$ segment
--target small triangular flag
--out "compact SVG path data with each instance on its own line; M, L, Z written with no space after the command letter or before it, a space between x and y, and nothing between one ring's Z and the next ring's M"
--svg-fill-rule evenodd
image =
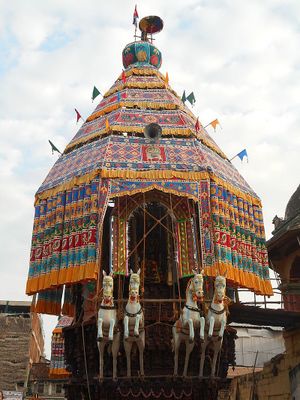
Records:
M242 162L244 157L246 157L247 158L247 162L248 162L248 157L247 150L245 149L243 150L230 159L229 161L232 161L234 158L239 157Z
M248 162L248 155L246 149L242 150L239 154L238 152L237 157L239 157L242 162L244 157L245 157L247 158L247 162Z
M106 130L109 131L110 130L110 126L108 118L106 118L105 122Z
M195 129L197 133L198 133L200 129L200 125L198 117L195 124Z
M181 99L184 104L186 100L186 98L185 89L182 95L182 98Z
M77 122L81 119L83 119L81 115L76 108L75 109L77 120L76 122L79 123Z
M193 106L196 100L195 99L194 93L192 91L186 98L186 100L188 100L192 106Z
M123 84L125 84L127 79L126 76L124 69L122 72L122 78Z
M139 18L138 12L137 9L137 5L135 5L135 7L133 17L133 23L137 29L137 21Z
M52 151L52 153L53 155L55 150L57 152L61 154L62 154L56 146L49 140L47 141L50 143Z
M92 100L93 100L99 95L101 95L100 91L94 86L92 96Z
M221 124L219 123L218 119L216 119L212 121L212 123L211 121L209 125L211 125L214 129L216 132L216 126Z

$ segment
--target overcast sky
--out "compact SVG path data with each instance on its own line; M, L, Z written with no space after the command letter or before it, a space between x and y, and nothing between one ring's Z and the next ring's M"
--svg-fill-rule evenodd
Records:
M209 132L229 158L246 148L249 156L249 162L232 161L262 200L267 235L269 239L273 227L271 222L274 215L284 216L286 203L299 184L300 112L300 0L187 0L183 1L165 0L137 1L139 16L158 15L164 20L164 29L156 38L155 43L163 55L162 73L168 72L171 86L178 93L194 91L197 102L193 110L204 126L217 117L223 127L215 132L209 127ZM94 84L103 93L112 85L122 70L121 52L124 46L133 39L132 15L136 1L126 0L97 1L93 0L0 0L0 216L1 226L0 299L25 300L25 283L27 275L33 217L34 194L57 158L51 151L48 138L63 150L79 128L76 124L74 106L80 111L83 117L88 117L98 103L91 103L91 95ZM52 320L47 319L45 329L49 333Z

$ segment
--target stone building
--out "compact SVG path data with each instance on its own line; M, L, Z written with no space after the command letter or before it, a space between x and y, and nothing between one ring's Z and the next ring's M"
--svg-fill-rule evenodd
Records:
M284 218L274 217L273 222L275 227L272 238L268 242L268 246L269 258L275 271L278 273L281 279L281 284L280 288L282 292L283 298L285 305L285 309L293 311L300 311L300 184L297 189L290 199L286 207L285 216Z
M25 399L30 399L35 398L37 395L39 399L50 400L55 399L59 400L65 399L64 390L64 384L66 383L66 379L54 379L50 377L50 361L45 359L41 359L41 361L32 365L30 372L28 384L27 395Z
M0 301L0 390L15 390L17 386L22 389L26 384L31 365L35 362L38 362L44 351L44 342L40 315L30 312L31 302L23 301Z
M272 238L267 243L270 264L279 275L281 280L280 288L282 292L284 303L284 307L287 313L294 315L294 321L293 326L284 330L283 335L285 346L285 352L279 353L269 361L265 363L263 369L259 372L246 374L237 378L233 379L229 399L234 400L241 399L246 400L250 399L265 400L278 399L285 400L295 400L300 399L300 335L299 322L296 317L300 311L300 196L300 184L297 189L290 199L287 205L284 218L280 218L276 216L273 220L275 227Z

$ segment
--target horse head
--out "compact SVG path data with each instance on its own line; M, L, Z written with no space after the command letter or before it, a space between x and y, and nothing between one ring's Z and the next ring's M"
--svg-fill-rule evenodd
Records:
M135 274L131 269L130 272L129 291L129 297L131 301L137 301L139 297L140 279L140 268Z
M189 289L191 291L192 295L194 301L203 301L204 294L203 289L203 284L204 280L202 270L199 274L197 271L193 270L194 275L189 281L187 289Z
M215 287L214 296L215 301L219 302L223 302L224 299L226 294L226 277L221 275L219 275L215 278L214 289Z
M113 278L113 274L111 271L109 275L103 270L103 298L109 300L107 299L112 299L113 295L113 287L114 283Z

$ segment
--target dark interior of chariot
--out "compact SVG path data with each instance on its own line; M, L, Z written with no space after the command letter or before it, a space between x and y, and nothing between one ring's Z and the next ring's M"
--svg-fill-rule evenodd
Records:
M87 321L82 321L82 313L83 301L81 283L76 286L75 294L77 323L64 329L66 366L71 374L71 385L67 386L68 398L77 399L86 398L99 399L150 398L206 399L213 398L221 387L226 386L226 378L229 366L235 366L235 345L236 331L229 327L225 330L222 347L217 366L217 373L214 379L209 379L210 371L211 352L208 347L204 371L205 378L199 379L198 375L200 354L199 333L195 335L195 345L190 357L187 379L182 379L182 374L185 355L185 346L182 342L180 348L178 377L173 377L174 357L172 350L172 327L178 318L185 301L185 290L189 277L179 279L177 275L173 240L171 240L172 226L171 212L162 204L156 201L150 201L134 209L129 216L128 232L129 242L128 269L136 270L142 266L141 287L141 303L143 308L145 323L144 377L140 376L138 353L137 346L133 344L132 359L132 379L126 378L126 357L122 339L124 310L128 297L129 278L123 275L115 276L114 298L118 311L118 329L121 333L121 343L119 351L117 369L117 381L112 380L112 358L107 350L104 355L104 379L99 383L99 358L97 344L97 325L95 316ZM103 265L109 265L111 255L105 249L109 249L109 233L114 207L109 207L103 225L103 236L102 251ZM213 294L213 280L206 277L204 291L208 300ZM193 202L189 202L190 209L195 211ZM163 220L163 224L156 223Z

